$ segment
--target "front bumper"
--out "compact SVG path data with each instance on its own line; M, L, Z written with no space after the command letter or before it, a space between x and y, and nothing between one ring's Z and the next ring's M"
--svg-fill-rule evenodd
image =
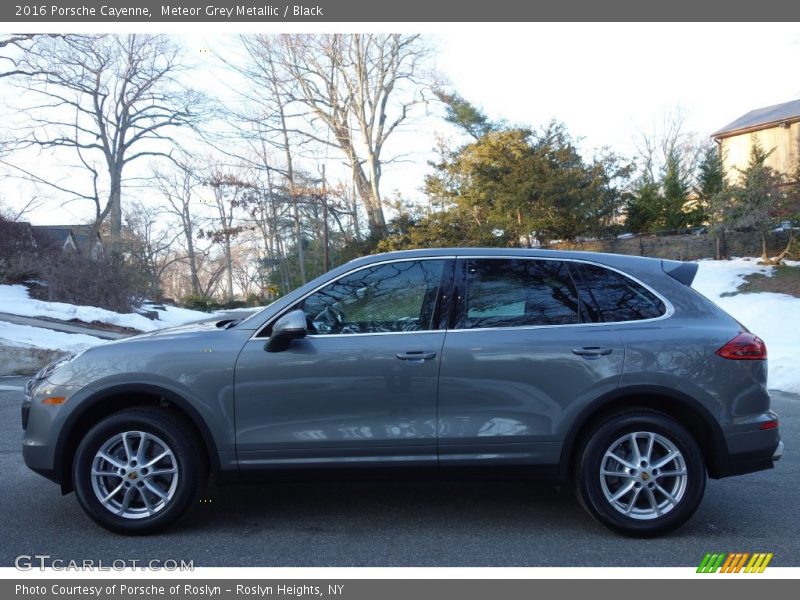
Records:
M32 393L35 383L35 379L31 379L26 382L24 393L23 401L21 405L21 411L22 429L25 430L27 429L30 413L32 400Z
M77 386L54 385L44 380L30 380L26 386L23 401L21 405L21 420L24 433L22 443L22 455L25 463L31 470L57 482L60 476L56 471L56 446L65 418L75 404L74 398L81 389ZM67 398L67 402L60 405L45 405L41 401L49 396L58 396Z

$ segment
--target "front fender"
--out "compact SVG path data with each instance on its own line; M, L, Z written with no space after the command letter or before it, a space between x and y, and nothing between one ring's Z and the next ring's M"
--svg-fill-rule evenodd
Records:
M188 418L199 432L208 454L210 467L214 473L237 468L234 441L232 411L226 411L218 405L210 405L186 389L179 389L167 382L129 381L106 386L94 384L92 388L84 388L81 392L81 398L75 398L75 408L65 415L54 449L54 474L57 481L62 484L62 492L71 491L71 479L69 471L72 457L84 432L100 418L130 404L125 399L143 397L173 405ZM109 404L118 402L118 407Z

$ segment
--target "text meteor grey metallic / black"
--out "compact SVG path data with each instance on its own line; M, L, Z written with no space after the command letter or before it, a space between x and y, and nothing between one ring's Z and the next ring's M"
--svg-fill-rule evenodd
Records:
M706 480L771 468L783 449L767 389L766 347L759 338L690 287L698 266L673 261L593 253L499 249L439 249L368 256L335 269L245 319L203 322L115 341L50 364L28 384L22 410L24 460L29 467L73 491L89 516L112 531L142 533L163 529L196 502L210 472L223 481L242 475L268 477L278 469L370 467L512 467L570 482L588 512L611 529L628 535L653 536L673 530L692 516L703 496Z

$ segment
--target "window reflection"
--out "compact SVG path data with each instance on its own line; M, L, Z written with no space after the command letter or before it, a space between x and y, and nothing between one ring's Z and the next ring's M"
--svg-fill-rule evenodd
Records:
M469 328L502 327L508 326L573 324L580 322L577 293L565 265L561 261L510 259L474 259L467 261L467 278L466 307L463 326Z
M591 308L595 321L606 322L628 321L655 318L664 314L665 307L662 301L641 285L615 271L594 265L576 263L576 269L580 273L579 286L583 295L582 301Z
M335 334L415 331L431 329L434 309L444 262L440 260L394 262L362 269L338 280L308 297L298 305L306 314L309 332L316 335Z

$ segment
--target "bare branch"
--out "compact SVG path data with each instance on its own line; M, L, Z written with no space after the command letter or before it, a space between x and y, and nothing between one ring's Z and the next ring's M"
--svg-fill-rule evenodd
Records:
M179 128L192 127L204 114L205 96L183 86L175 78L181 68L179 48L165 35L120 35L15 36L0 41L0 49L8 45L19 51L1 57L13 63L15 72L7 74L23 88L38 96L43 101L25 106L20 112L27 118L28 128L15 144L17 151L35 147L46 150L72 151L77 155L94 193L93 197L50 184L48 175L36 172L34 168L18 169L33 181L46 184L59 191L94 202L96 215L95 230L99 231L102 222L109 217L112 246L120 239L122 224L122 191L126 164L145 156L172 160L172 151L176 145L171 133ZM72 119L63 116L71 111Z
M344 153L352 170L353 178L367 212L373 232L381 236L386 232L380 188L383 149L388 139L410 115L412 108L422 102L414 90L420 87L417 76L420 63L427 53L419 35L386 34L358 34L310 35L283 34L277 35L243 36L242 42L254 66L241 70L250 80L256 82L256 89L268 89L270 97L281 96L283 109L282 129L324 146L334 146ZM397 99L410 92L413 98L398 103ZM320 123L324 128L324 134L319 131ZM290 112L298 117L287 118Z

